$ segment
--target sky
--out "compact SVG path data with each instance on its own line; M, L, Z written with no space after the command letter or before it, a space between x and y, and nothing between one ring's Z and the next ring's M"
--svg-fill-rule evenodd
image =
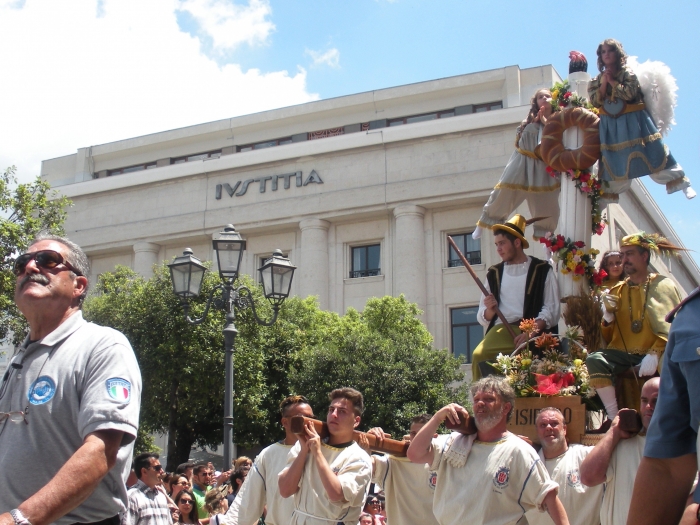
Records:
M698 59L700 3L696 0L622 2L617 0L593 1L579 4L481 0L0 0L0 169L15 164L20 180L29 181L39 174L41 160L74 153L78 148L260 111L383 88L513 65L523 68L552 64L563 77L568 73L568 52L577 49L589 58L589 73L596 74L595 53L598 42L611 37L621 41L629 54L643 60L660 60L668 65L679 86L675 125L665 141L700 193L700 105L695 101L693 89L700 86ZM695 259L700 262L700 196L690 202L680 193L667 196L664 189L647 178L645 184Z

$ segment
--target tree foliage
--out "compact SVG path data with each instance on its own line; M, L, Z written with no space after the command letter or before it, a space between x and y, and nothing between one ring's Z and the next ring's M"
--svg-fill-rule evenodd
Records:
M407 301L403 295L397 298L388 296L369 299L362 314L351 308L345 315L337 318L335 325L327 327L326 337L316 345L300 350L295 359L290 372L290 385L293 390L309 397L318 417L324 417L330 391L341 386L351 386L364 394L365 411L361 426L365 430L378 425L395 436L402 436L408 428L411 418L424 412L433 412L450 402L467 403L466 387L456 385L464 378L458 361L445 350L432 349L432 336L418 317L419 311L416 305Z
M0 340L5 339L10 332L14 334L15 344L22 340L27 330L26 321L15 306L14 299L15 276L12 271L16 257L27 249L30 242L40 231L45 230L58 235L63 235L63 225L66 215L66 208L71 205L70 201L51 190L50 185L39 177L31 183L18 184L15 176L16 168L13 166L5 170L0 177L0 248L2 252L2 258L0 262Z

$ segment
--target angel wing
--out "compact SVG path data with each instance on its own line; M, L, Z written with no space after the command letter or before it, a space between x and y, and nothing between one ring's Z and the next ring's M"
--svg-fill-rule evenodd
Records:
M637 57L631 56L627 58L627 65L635 74L639 81L647 109L662 135L667 135L672 126L676 124L674 117L674 109L677 104L677 94L678 88L675 78L671 75L670 68L662 62L648 60L642 63L638 62Z

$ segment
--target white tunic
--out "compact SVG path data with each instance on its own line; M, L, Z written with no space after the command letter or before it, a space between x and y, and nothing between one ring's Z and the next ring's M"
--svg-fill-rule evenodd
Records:
M646 437L637 435L631 438L620 441L613 452L606 475L606 486L602 504L600 517L601 525L614 525L626 523L631 502L635 479L643 454Z
M318 474L315 457L308 455L299 484L299 488L293 497L294 503L294 510L290 521L290 525L327 525L341 522L347 525L357 525L369 488L371 479L371 460L368 454L354 442L343 449L322 443L321 450L332 471L336 474L341 484L344 501L334 502L330 500ZM287 466L291 465L300 452L300 443L297 443L288 454Z
M558 496L564 507L568 517L570 525L598 525L600 521L600 511L604 489L604 483L594 487L587 487L580 482L580 465L593 447L578 445L570 445L565 453L555 458L545 460L542 449L539 454L553 481L559 483L559 491ZM552 525L553 521L548 513L543 513L536 511L527 511L526 517L530 525Z
M279 493L278 475L286 467L288 454L292 447L281 442L263 449L257 457L237 496L234 500L226 514L226 524L231 525L256 525L263 511L266 504L267 510L265 521L267 525L288 525L294 508L294 498L282 498Z
M374 456L375 461L372 481L382 487L385 494L387 522L393 524L404 524L439 525L433 513L433 499L435 491L437 473L427 469L425 465L413 463L406 458L390 456Z
M433 512L440 525L460 525L469 524L492 525L515 525L525 512L532 509L541 509L542 502L549 492L558 490L558 485L550 479L548 472L532 447L509 432L502 440L492 443L474 441L465 465L459 468L453 467L445 457L448 447L458 434L452 434L441 450L434 450L434 460L430 468L437 471L437 482L433 507Z
M525 263L513 264L505 264L500 291L499 308L509 323L513 323L523 318L523 308L525 299L527 275L533 258L529 257ZM560 313L560 302L556 271L550 270L547 275L544 288L543 307L537 317L546 322L546 328L550 328L558 324ZM483 293L480 298L477 320L483 326L487 327L490 323L484 316L485 308ZM484 280L484 287L490 292L489 280ZM500 318L496 318L495 324L501 324Z

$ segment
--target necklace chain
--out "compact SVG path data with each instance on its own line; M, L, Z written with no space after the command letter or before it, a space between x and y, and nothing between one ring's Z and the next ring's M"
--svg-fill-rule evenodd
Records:
M645 289L644 294L644 302L642 306L641 317L638 321L633 318L632 305L632 298L630 281L627 277L629 310L631 329L633 333L640 333L642 329L645 316L650 286L651 274L649 274L644 284Z

